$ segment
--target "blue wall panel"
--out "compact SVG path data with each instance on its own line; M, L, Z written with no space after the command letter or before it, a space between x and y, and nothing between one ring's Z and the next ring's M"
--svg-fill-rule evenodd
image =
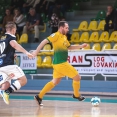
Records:
M81 83L81 90L79 91L88 92L117 92L117 81L90 81L82 80ZM22 86L22 90L41 90L45 84L49 81L50 81L50 79L46 80L38 80L34 79L34 80L29 79L27 84L23 87ZM69 91L72 91L72 80L68 80L64 79L60 82L61 83L57 85L53 90Z

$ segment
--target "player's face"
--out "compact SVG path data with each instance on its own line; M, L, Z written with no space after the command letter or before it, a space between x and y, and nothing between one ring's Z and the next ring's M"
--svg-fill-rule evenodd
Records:
M16 32L16 27L15 26L12 30L13 34L14 36Z
M69 30L69 27L67 23L64 24L66 25L62 28L62 32L65 36L68 32Z

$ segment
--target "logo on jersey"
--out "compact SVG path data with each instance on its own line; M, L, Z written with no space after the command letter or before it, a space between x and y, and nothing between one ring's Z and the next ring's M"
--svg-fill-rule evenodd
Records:
M3 60L1 58L0 60L0 65L4 64L3 63Z
M0 43L0 54L2 54L4 52L5 48L5 42L1 42L3 43Z
M55 33L54 33L49 36L53 37L55 36Z

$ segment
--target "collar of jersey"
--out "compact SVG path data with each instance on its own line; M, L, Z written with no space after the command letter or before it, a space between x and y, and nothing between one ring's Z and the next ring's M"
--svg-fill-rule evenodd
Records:
M4 33L7 34L8 34L12 36L12 37L16 37L16 36L9 33Z

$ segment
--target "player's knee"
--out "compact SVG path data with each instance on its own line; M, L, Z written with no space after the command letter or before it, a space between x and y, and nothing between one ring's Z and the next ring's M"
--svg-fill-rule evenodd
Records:
M54 79L51 81L55 84L53 85L58 85L60 83L61 79Z
M25 76L23 79L23 87L27 82L27 78Z
M22 87L23 86L27 83L27 78L24 76L18 79Z
M78 81L82 80L81 79L81 76L79 74L77 75L73 78L73 80Z

